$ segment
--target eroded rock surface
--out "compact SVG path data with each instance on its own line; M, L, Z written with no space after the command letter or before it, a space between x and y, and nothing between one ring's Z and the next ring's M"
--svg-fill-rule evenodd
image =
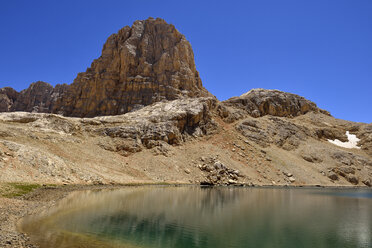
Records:
M7 112L12 111L12 107L17 99L19 93L13 89L9 87L5 87L0 89L0 112Z
M69 116L89 116L123 114L141 106L145 106L164 99L173 100L183 96L193 97L210 95L203 87L201 80L195 66L193 52L190 44L186 39L173 25L167 24L164 20L151 18L144 21L135 21L132 27L125 26L116 34L110 35L103 48L101 57L94 61L85 73L80 73L69 88L68 92L58 99L53 111Z
M111 138L99 144L105 149L112 151L120 152L125 155L129 153L141 151L144 148L151 148L164 145L164 143L172 145L178 145L193 137L199 137L212 133L215 128L215 124L212 120L210 112L216 101L212 98L188 98L165 102L157 103L137 111L120 116L100 117L93 118L93 121L97 121L105 125L104 126L95 128L95 132L99 135Z
M222 184L238 184L245 183L279 185L370 185L372 174L372 160L368 152L368 124L350 122L339 120L319 112L310 112L294 118L281 117L268 115L256 118L248 115L233 123L226 123L219 116L219 103L214 97L191 98L187 97L170 101L165 100L122 115L102 116L91 118L77 118L45 113L13 112L0 113L0 180L5 181L14 180L18 181L31 180L46 183L104 183L117 182L124 183L133 180L161 181L165 176L194 183L202 183L211 185ZM347 129L365 141L359 149L342 148L327 141L330 136L344 136ZM216 154L213 158L206 156L203 162L200 156ZM195 162L195 157L199 157L201 162ZM291 176L283 173L290 171Z
M248 114L253 117L259 117L269 115L283 117L293 117L305 114L310 111L323 113L329 115L327 111L318 108L316 104L302 97L297 95L276 90L254 89L238 97L233 97L223 102L220 108L220 112L221 116L231 121L241 119L244 115Z
M167 150L172 145L177 146L191 140L216 132L216 124L212 119L211 110L216 106L216 100L212 98L188 98L176 100L160 102L133 112L121 115L90 118L78 118L64 117L59 115L46 113L12 112L0 114L0 168L10 169L8 172L17 174L17 171L10 168L18 168L24 166L28 168L21 176L26 176L28 171L36 170L40 180L46 180L52 178L59 182L69 183L82 181L87 182L100 183L99 177L94 173L88 172L82 173L81 167L76 156L84 149L67 153L55 148L53 144L63 144L67 149L76 145L81 147L83 140L90 140L88 144L91 148L87 148L89 153L104 150L114 158L117 154L127 156L148 149L154 149L154 153L160 153L166 156ZM49 144L47 149L36 148L45 143ZM83 159L91 160L89 156L96 156L92 154L88 156L81 155ZM17 137L23 137L20 144Z
M292 150L298 147L301 141L305 141L311 134L308 128L293 123L276 117L268 117L264 123L260 122L254 119L246 119L236 125L236 129L244 136L250 140L258 144L263 147L267 147L273 144L286 150Z
M59 85L54 88L49 84L41 82L32 83L29 88L18 93L8 87L0 90L0 112L15 111L40 112L47 113L58 113L66 116L89 117L104 115L117 115L129 112L162 100L173 100L183 97L195 97L212 96L209 92L205 90L195 66L194 57L191 45L181 33L171 24L167 24L164 20L150 18L146 20L134 22L132 27L126 26L108 38L102 49L102 55L92 63L85 73L79 73L71 85Z

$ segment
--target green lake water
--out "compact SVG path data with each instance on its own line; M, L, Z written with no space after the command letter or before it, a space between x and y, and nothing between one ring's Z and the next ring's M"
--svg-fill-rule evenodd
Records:
M308 248L325 247L344 248L372 248L372 191L367 189L272 188L200 187L141 186L110 190L73 192L53 208L36 215L23 219L20 229L30 235L31 239L42 247L66 248L81 247L137 247L160 248L221 248L241 248L245 247L260 248Z

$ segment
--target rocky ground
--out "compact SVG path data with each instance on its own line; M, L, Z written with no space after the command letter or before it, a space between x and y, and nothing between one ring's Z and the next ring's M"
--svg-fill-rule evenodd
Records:
M271 91L266 91L272 101L245 105L228 102L219 102L212 98L189 98L160 102L123 115L88 118L73 118L50 114L16 112L0 114L0 182L18 182L64 184L109 184L142 182L155 183L163 182L228 184L281 185L321 185L325 186L350 185L371 186L372 161L371 156L372 124L356 123L335 119L326 112L314 107L311 111L311 102L292 94L281 92L273 92L284 99L282 104ZM356 135L360 140L357 148L345 148L332 144L329 140L347 141L346 131Z

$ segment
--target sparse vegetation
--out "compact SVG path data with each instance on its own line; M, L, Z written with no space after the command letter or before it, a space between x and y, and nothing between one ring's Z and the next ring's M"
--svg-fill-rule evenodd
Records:
M17 182L15 183L6 183L0 184L0 196L10 198L19 197L24 195L42 186L38 184L22 183Z

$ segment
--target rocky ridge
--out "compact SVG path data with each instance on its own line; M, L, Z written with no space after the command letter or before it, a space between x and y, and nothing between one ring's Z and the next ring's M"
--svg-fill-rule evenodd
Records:
M269 115L283 117L288 117L290 118L305 114L310 111L324 113L322 114L330 115L328 112L317 107L315 103L295 94L284 92L277 90L253 89L246 93L245 93L238 97L233 97L225 101L220 105L219 110L220 115L227 121L230 122L240 119L247 115L258 117Z
M339 120L318 111L310 111L305 114L292 118L267 115L261 117L245 116L233 122L220 117L221 103L212 98L188 98L159 102L135 111L122 115L87 118L72 118L54 114L21 112L0 113L0 181L17 181L73 183L122 183L144 181L172 181L222 185L239 184L260 185L264 184L285 185L370 185L372 176L372 161L370 153L371 142L366 138L358 150L339 147L329 142L329 136L344 140L347 129L359 137L369 137L370 125ZM233 114L236 110L233 105L225 106Z

